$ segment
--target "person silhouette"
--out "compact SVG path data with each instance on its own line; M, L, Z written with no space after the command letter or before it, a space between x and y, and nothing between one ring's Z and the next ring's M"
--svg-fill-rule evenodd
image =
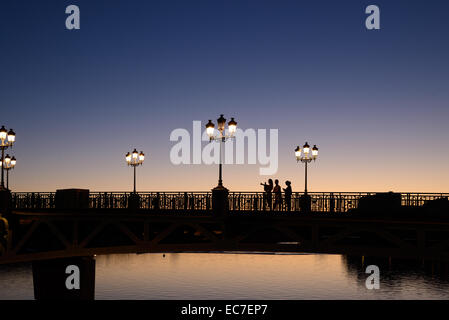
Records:
M270 179L268 180L268 184L266 183L261 183L262 186L264 186L263 209L264 210L265 210L267 203L270 210L272 210L272 195L273 185L273 181L274 180Z
M275 181L275 185L273 191L275 195L274 210L279 209L277 210L282 210L282 195L281 188L279 185L279 181L277 178Z
M287 211L291 211L291 201L292 193L291 182L287 180L285 183L287 186L288 187L283 189L285 193L285 199L286 209Z

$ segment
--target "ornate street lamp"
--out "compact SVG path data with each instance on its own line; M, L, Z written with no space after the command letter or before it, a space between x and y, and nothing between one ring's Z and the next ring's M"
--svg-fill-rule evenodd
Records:
M206 125L206 131L209 137L211 142L214 141L220 141L219 162L219 172L218 187L223 187L222 178L222 145L226 140L234 137L236 130L237 126L237 122L232 117L228 124L228 132L225 131L226 120L222 114L218 120L217 118L218 131L219 131L218 135L215 135L215 127L214 123L210 120Z
M299 162L305 163L305 189L304 194L307 195L307 168L308 164L312 161L316 161L316 160L318 156L318 149L315 144L311 150L307 142L306 142L302 149L298 146L295 150L295 155L298 163ZM310 151L312 151L311 155Z
M7 177L6 182L7 180L6 188L9 189L9 171L14 168L17 162L15 157L10 158L9 154L7 154L3 162L0 162L0 167L4 168L5 169L7 173Z
M128 166L132 166L134 170L134 184L133 193L136 194L136 167L143 164L145 157L144 153L141 150L140 154L135 148L132 152L133 153L128 152L125 156L125 160L126 160Z
M0 147L2 152L1 155L1 161L2 163L6 160L4 156L4 151L9 147L13 148L12 147L15 141L16 136L14 131L11 128L8 133L7 129L3 126L0 129L0 143L1 141ZM2 165L1 174L1 184L0 189L4 189L4 166ZM11 159L8 160L11 161Z

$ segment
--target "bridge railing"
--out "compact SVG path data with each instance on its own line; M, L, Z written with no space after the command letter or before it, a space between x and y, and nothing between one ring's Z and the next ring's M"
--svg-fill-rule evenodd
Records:
M210 210L212 207L211 193L205 192L139 192L140 200L140 209L156 209L179 210ZM114 192L92 192L89 199L90 207L93 208L126 208L130 194L132 193Z
M17 209L38 209L55 208L55 192L18 192L16 193L12 193L12 208Z
M311 192L313 193L308 193L311 198L311 208L313 212L346 212L350 209L357 208L359 199L364 196L370 195L375 193L325 193ZM269 198L266 197L263 192L231 192L229 198L229 209L237 211L241 210L250 211L254 211L269 210ZM290 201L291 205L291 211L300 211L302 193L293 193ZM281 212L287 209L287 200L283 194ZM272 197L272 206L274 209L275 199L274 194Z
M207 211L212 209L212 192L139 192L140 200L140 208L144 209L175 210L198 210ZM361 198L376 193L360 192L356 193L346 192L310 192L312 212L346 212L351 209L357 208ZM229 192L229 210L234 211L258 211L269 210L268 199L263 192ZM18 192L12 194L12 208L17 209L40 209L55 208L55 192ZM89 208L127 208L130 193L124 192L90 192L89 197ZM401 193L402 206L422 206L428 201L443 198L449 198L449 193ZM293 193L291 199L291 211L300 211L302 193ZM283 205L278 210L286 210L286 199L283 193ZM273 193L271 201L274 208L275 197Z

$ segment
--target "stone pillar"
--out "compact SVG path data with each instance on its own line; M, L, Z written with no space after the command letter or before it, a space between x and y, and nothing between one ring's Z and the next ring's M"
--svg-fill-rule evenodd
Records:
M229 203L228 198L229 190L222 186L218 186L213 189L212 190L212 205L213 215L216 216L222 217L227 215L229 211Z
M36 300L94 300L95 296L95 261L94 257L73 257L71 258L65 258L49 260L37 261L32 262L34 294Z
M60 189L56 190L55 201L55 207L58 209L85 209L89 208L89 189Z
M0 188L0 216L6 217L11 212L12 208L12 196L10 190L9 190L5 188Z
M12 215L12 211L13 207L12 202L12 196L10 190L0 187L0 252L7 250L11 244L12 228L18 224L18 219Z

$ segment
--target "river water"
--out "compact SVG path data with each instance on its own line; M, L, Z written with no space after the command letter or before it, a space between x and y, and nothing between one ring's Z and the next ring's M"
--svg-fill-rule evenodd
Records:
M96 282L95 299L331 299L449 299L449 278L447 274L447 265L398 261L375 261L380 270L380 290L367 290L365 283L369 274L365 273L368 262L361 257L349 257L338 255L316 254L209 253L170 253L166 254L115 254L96 257ZM0 265L0 299L34 299L31 263Z

